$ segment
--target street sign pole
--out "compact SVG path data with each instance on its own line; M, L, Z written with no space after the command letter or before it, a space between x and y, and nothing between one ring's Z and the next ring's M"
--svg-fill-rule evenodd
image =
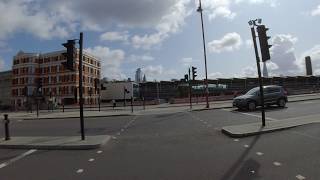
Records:
M255 52L256 57L256 61L258 73L259 79L260 95L261 106L262 120L262 125L264 128L265 124L265 115L264 100L263 85L262 76L261 78L261 73L260 60L257 47L256 37L257 37L255 33L255 27L254 29L255 23L251 28L251 30L253 41Z
M84 140L85 140L84 124L83 109L83 87L82 83L83 79L82 74L82 70L83 52L83 32L80 33L79 47L80 45L79 56L79 94L80 102L79 100L80 106L80 121L81 135L81 139Z

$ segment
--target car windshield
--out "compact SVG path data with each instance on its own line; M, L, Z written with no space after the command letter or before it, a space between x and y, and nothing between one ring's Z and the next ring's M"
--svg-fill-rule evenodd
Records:
M256 88L254 88L250 90L245 94L248 95L255 95L257 91L258 93L259 89L257 86Z

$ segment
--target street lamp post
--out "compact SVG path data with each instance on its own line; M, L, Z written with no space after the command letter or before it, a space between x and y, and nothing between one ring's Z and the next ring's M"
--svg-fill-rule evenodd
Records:
M204 32L203 15L203 11L201 3L201 0L199 0L199 6L197 10L200 14L201 18L202 31L203 45L204 52L205 68L205 74L206 78L205 76L206 95L206 108L209 108L209 102L208 98L209 94L208 85L207 70L207 66L206 49L206 44Z

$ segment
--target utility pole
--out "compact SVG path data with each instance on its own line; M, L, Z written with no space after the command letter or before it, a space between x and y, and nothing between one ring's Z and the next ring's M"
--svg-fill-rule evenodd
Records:
M205 82L206 90L205 88L206 98L206 108L209 108L209 98L208 100L209 94L208 85L207 70L207 66L206 49L206 45L204 29L203 17L203 13L202 13L203 11L201 3L201 0L199 0L199 6L197 10L200 14L201 18L202 31L203 45L204 52L205 68Z

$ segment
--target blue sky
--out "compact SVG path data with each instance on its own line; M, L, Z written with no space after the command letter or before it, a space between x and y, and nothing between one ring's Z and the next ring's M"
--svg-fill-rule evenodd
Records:
M200 18L199 13L196 12L198 1L192 0L92 0L58 0L54 1L44 0L0 0L0 70L7 70L11 68L13 56L20 50L27 52L47 52L64 49L61 45L68 39L77 38L80 31L84 31L85 41L85 50L101 58L103 65L103 75L111 79L123 79L134 76L135 69L141 67L149 80L169 80L173 78L180 79L186 73L189 66L198 66L198 78L204 78L204 65ZM271 60L267 63L269 74L273 76L286 75L304 75L304 56L311 55L315 74L320 75L320 40L319 36L320 6L320 1L312 0L305 1L297 0L202 0L204 11L204 20L207 50L208 70L209 78L242 77L256 76L255 57L252 45L250 29L248 23L250 19L262 18L263 24L270 28L268 34L273 38L268 41L273 45L271 51Z

